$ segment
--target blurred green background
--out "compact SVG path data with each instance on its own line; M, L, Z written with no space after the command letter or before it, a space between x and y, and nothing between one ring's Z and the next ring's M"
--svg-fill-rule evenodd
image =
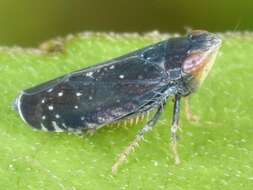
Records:
M117 175L113 176L111 172L111 167L118 155L131 141L144 123L139 124L130 128L105 128L91 137L33 131L22 121L12 109L11 104L14 99L21 90L75 70L121 55L162 39L162 35L144 36L137 36L133 35L112 37L108 35L77 35L59 45L59 50L64 49L62 53L45 54L40 51L31 51L27 49L15 48L1 48L2 45L12 46L16 45L28 47L34 47L46 40L59 36L86 31L143 32L157 30L164 32L176 32L185 33L187 27L205 29L213 32L253 30L253 1L213 0L184 0L145 0L25 0L0 0L0 90L1 94L0 115L0 190L50 189L55 190L98 190L102 189L119 190L131 189L184 190L253 190L253 129L252 125L253 105L252 73L253 69L253 33L247 34L221 35L224 42L216 63L206 82L192 100L193 112L201 117L200 123L196 124L186 121L184 112L182 113L179 149L182 163L179 167L175 165L169 149L169 126L172 107L171 102L155 129L145 136L145 141L140 144L140 148L130 156L128 162L123 165ZM47 45L57 51L53 42Z
M45 0L41 1L35 0L0 0L0 45L7 45L35 46L48 39L58 36L63 36L69 33L74 33L84 31L104 31L127 32L142 32L156 30L164 32L185 32L185 28L189 27L205 29L213 32L230 30L234 31L249 30L253 30L253 1L247 0L236 1L234 0L148 0Z

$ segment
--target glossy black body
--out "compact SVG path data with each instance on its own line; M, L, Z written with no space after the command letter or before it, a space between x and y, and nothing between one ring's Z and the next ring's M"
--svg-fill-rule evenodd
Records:
M24 120L30 125L35 128L51 131L81 131L89 129L95 129L119 120L156 108L169 98L176 95L183 96L189 95L195 88L193 76L182 71L182 62L194 51L199 49L208 48L208 40L212 41L214 37L208 33L195 39L189 35L185 37L173 38L144 48L104 63L71 73L27 90L23 91L18 97L15 104L16 109Z

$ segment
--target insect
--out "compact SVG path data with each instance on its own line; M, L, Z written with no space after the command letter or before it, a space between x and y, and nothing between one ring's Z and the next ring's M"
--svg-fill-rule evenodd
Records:
M139 143L145 134L153 128L157 122L163 111L163 108L170 99L174 99L174 105L171 128L172 144L172 148L175 158L177 164L179 161L176 145L176 135L179 125L180 101L181 97L186 97L196 90L202 83L206 77L214 62L217 53L221 44L221 40L217 35L204 31L196 30L183 37L172 38L146 47L115 59L68 74L23 91L15 100L14 106L22 119L31 126L37 129L48 131L62 132L67 131L74 132L96 130L106 125L128 118L134 117L151 110L155 112L146 124L139 132L133 141L119 156L117 161L111 169L115 172Z

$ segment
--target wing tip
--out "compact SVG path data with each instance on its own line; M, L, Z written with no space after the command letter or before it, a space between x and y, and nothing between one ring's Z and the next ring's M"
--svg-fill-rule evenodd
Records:
M27 123L27 122L24 117L22 113L21 105L22 101L22 99L24 92L22 92L24 91L20 92L13 102L12 104L12 108L16 111L24 122Z

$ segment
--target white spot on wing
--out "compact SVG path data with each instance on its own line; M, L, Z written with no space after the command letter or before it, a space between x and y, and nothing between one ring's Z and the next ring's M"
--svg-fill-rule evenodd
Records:
M52 124L54 128L55 132L63 132L63 129L60 128L55 121L52 121Z
M52 92L53 90L53 88L51 88L46 92Z
M114 69L116 67L113 65L108 68L110 69Z
M48 130L44 125L45 124L41 123L41 130L45 131L49 131Z
M55 116L57 119L61 117L59 116L61 115L57 114Z
M82 93L78 92L77 91L76 96L78 96L78 97L82 95Z
M124 78L124 75L119 75L119 78L122 79Z
M85 76L92 77L93 73L94 72L89 72L85 74L87 75Z
M58 95L59 97L63 96L63 92L59 92Z
M92 100L93 99L92 96L89 96L89 100Z
M62 125L66 130L68 128L65 123L62 123Z
M43 100L40 102L44 104L45 103L45 99L41 99Z
M45 114L44 116L43 114L42 119L45 120L46 118Z
M78 109L78 106L76 105L73 107L76 109Z
M50 106L49 104L48 109L52 111L54 108L51 104Z

